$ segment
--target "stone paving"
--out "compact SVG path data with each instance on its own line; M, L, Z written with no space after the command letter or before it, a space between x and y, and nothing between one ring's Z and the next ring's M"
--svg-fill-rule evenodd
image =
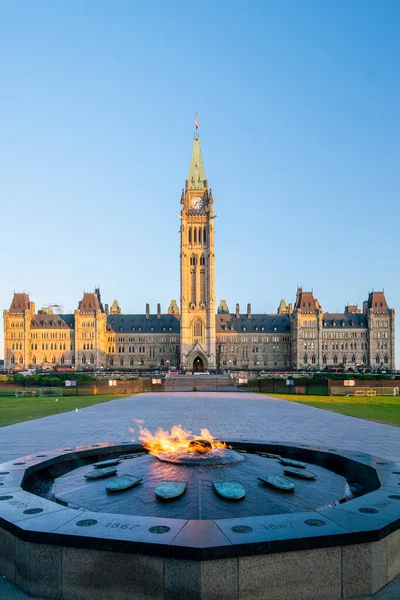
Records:
M196 433L206 426L216 438L228 440L233 439L284 441L315 444L344 449L365 451L375 455L400 461L400 428L354 418L279 399L257 394L240 392L212 392L202 393L184 392L180 393L160 393L144 394L112 401L76 411L72 396L70 412L14 425L0 429L0 463L5 461L35 452L73 445L111 441L119 442L137 439L138 427L134 420L143 420L146 427L153 431L159 426L169 430L176 423ZM400 597L400 577L372 597L377 600L393 600ZM0 579L0 598L7 600L18 600L28 597L9 583ZM129 431L132 426L135 430L133 434Z
M198 434L202 427L207 427L216 438L228 440L235 439L285 441L323 445L344 449L365 451L378 456L400 460L400 428L346 416L283 400L253 393L235 392L214 392L202 393L185 392L181 393L160 393L144 394L112 401L75 411L74 398L71 396L71 412L0 428L0 462L34 452L72 445L110 441L118 442L135 439L137 434L131 434L128 428L133 427L137 433L138 427L133 419L142 419L146 427L153 431L159 426L168 429L176 423Z

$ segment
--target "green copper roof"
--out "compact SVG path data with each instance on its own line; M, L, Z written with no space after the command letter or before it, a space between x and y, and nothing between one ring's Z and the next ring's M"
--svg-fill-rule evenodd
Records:
M283 312L287 310L287 305L284 299L282 298L280 302L280 304L278 308L278 314Z
M204 189L206 186L206 180L201 152L200 143L200 139L197 137L194 138L192 155L190 169L188 179L188 189Z

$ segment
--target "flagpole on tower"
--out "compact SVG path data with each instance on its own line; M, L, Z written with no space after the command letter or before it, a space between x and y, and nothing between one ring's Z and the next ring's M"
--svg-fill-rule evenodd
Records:
M196 138L200 137L198 135L198 128L199 124L198 115L196 111L195 122L195 138Z

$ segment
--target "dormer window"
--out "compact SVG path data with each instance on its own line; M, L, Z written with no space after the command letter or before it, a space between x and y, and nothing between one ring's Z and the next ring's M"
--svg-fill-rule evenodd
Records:
M245 331L246 331L246 327L244 326L242 326L242 330Z
M277 331L277 327L275 325L273 329L275 331Z
M332 323L333 327L336 327L336 322L334 319Z
M154 328L152 327L151 326L150 331L154 331Z
M164 327L161 329L164 331L166 331L166 328Z
M261 330L264 331L265 327L264 329L264 326L261 326Z
M345 325L345 321L343 320L341 324L342 324L343 328Z
M323 322L323 326L326 327L327 326L327 322L325 319Z
M140 327L139 326L138 331L142 331L142 328Z

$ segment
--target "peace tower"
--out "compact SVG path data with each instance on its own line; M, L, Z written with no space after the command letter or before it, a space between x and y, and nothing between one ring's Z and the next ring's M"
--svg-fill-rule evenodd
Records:
M205 175L198 133L195 133L189 175L181 197L181 228L180 273L181 289L180 294L181 316L181 368L200 370L216 368L215 297L214 263L215 265L213 197Z

